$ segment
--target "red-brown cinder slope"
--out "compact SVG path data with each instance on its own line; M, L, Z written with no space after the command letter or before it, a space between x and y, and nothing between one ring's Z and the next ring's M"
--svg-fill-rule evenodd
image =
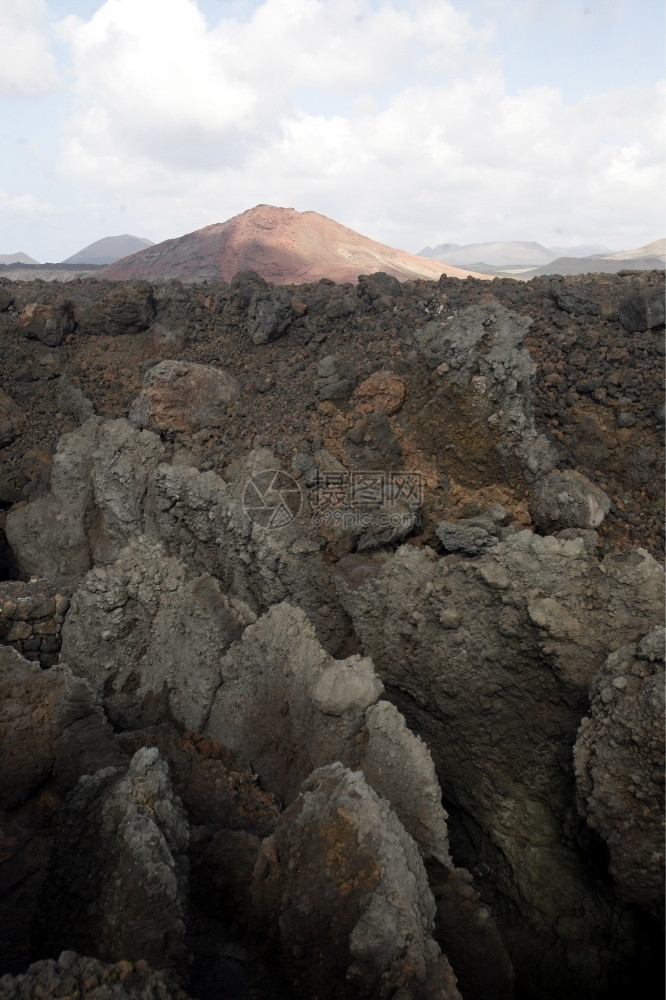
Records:
M259 205L223 223L209 226L178 238L165 241L116 262L96 272L98 278L163 280L173 278L186 282L230 280L238 271L253 270L274 284L300 284L326 278L339 282L356 282L359 275L383 271L403 280L417 277L435 279L442 274L463 278L474 273L383 245L313 211L299 212L293 209Z

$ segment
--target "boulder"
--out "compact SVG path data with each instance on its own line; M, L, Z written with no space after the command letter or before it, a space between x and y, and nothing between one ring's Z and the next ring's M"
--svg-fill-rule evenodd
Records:
M354 423L345 440L345 448L351 464L355 468L366 471L383 470L400 472L403 466L402 450L394 435L386 414L373 412L359 417Z
M83 423L94 415L95 411L92 403L82 390L79 384L73 381L67 374L62 374L58 381L58 390L56 400L58 410L75 419L78 424Z
M434 857L450 865L446 816L441 804L441 794L428 748L409 731L402 717L393 706L379 700L383 688L370 660L354 656L336 661L321 647L307 618L299 609L283 604L274 607L246 630L240 640L229 649L220 666L222 676L204 733L250 760L265 787L289 804L297 794L301 783L314 768L339 760L365 772L366 764L368 780L377 792L389 800L426 857Z
M521 464L526 480L531 481L548 472L555 465L557 457L554 447L538 429L534 421L533 386L537 368L525 342L532 320L491 301L485 305L471 305L438 319L430 320L414 332L414 341L417 352L451 384L466 393L471 390L475 397L476 406L483 410L488 428L500 434L494 446L503 458L515 456Z
M349 634L349 623L336 598L330 570L321 553L321 539L308 526L306 518L295 517L291 508L275 527L252 519L253 508L259 490L264 492L277 474L283 472L281 463L268 448L253 450L246 458L225 470L225 480L212 471L202 473L193 468L162 464L157 468L145 498L146 532L163 542L170 552L201 572L208 572L219 580L223 591L246 602L257 614L286 599L302 608L314 626L319 639L328 651L335 654L345 643ZM299 484L287 476L290 498L300 505Z
M158 435L147 430L139 430L126 419L103 421L98 432L91 471L91 483L96 515L89 531L91 558L94 563L106 563L116 560L121 549L145 531L145 496L155 470L166 457L165 448Z
M436 533L446 552L459 552L464 555L475 556L496 544L498 539L494 524L483 518L472 518L456 523L441 521L437 528Z
M389 546L393 546L402 541L416 530L420 523L419 515L415 509L407 504L399 502L388 502L374 510L361 513L356 549L360 552L367 551Z
M235 379L224 371L211 366L167 359L157 364L146 372L141 392L132 404L129 414L130 421L138 427L160 432L194 433L204 427L219 426L225 418L227 404L238 396L238 385Z
M665 315L664 295L658 287L635 292L623 298L620 303L618 312L620 322L625 330L631 333L641 332L664 325Z
M57 347L63 342L66 336L73 332L76 326L74 315L74 306L72 302L66 300L53 303L46 303L32 302L25 305L20 313L18 326L28 338L36 339L50 347Z
M155 305L152 286L148 282L140 281L123 281L112 285L101 297L90 300L82 297L75 302L75 321L82 332L90 335L111 337L141 333L151 325L155 314Z
M579 472L568 470L563 472L554 472L540 480L533 486L530 503L530 511L534 525L543 534L549 534L568 528L597 529L610 509L611 499L600 489Z

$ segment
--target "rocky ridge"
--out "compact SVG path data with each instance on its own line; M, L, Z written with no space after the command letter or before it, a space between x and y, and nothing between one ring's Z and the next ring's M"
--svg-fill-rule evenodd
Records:
M0 996L20 995L20 976L55 978L94 961L134 971L143 960L201 1000L228 995L508 998L517 997L616 997L640 989L659 971L663 849L663 600L660 467L659 371L663 354L663 276L656 273L534 281L397 281L386 273L360 277L357 285L274 286L248 272L220 285L77 282L61 287L0 282L0 334L3 338L0 467L4 583L0 583L0 730L10 753L0 767L2 846L0 921L7 930Z

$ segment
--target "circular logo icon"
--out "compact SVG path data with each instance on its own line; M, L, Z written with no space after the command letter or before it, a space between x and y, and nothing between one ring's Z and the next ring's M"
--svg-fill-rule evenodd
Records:
M243 493L243 509L252 521L268 529L285 527L292 523L301 511L303 499L300 487L296 480L283 470L268 470L256 473L246 484Z

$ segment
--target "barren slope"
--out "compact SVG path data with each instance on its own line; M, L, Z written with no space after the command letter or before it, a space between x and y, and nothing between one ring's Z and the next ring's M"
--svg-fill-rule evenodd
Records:
M299 212L293 209L259 205L223 223L209 226L179 238L165 241L109 266L99 273L100 277L118 280L136 278L156 280L175 278L188 282L207 280L229 280L239 271L254 270L276 284L301 283L326 278L339 282L355 282L359 274L382 270L402 280L418 277L437 279L441 274L463 278L471 272L416 256L374 241L316 212Z

